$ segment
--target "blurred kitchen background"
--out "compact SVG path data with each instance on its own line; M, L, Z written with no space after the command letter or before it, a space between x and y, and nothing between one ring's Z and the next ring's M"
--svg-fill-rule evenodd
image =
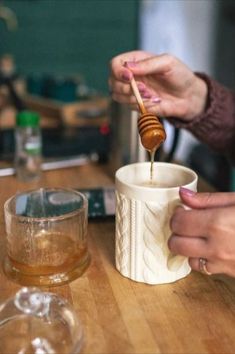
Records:
M25 109L33 110L40 113L43 139L43 153L45 160L51 161L63 158L67 159L85 155L104 163L110 161L117 167L121 164L146 159L146 155L140 146L137 134L137 115L124 106L111 101L107 82L110 59L119 53L139 48L156 53L169 52L179 57L194 70L208 73L218 80L231 88L235 88L235 48L233 44L235 36L235 0L61 0L0 0L0 168L4 168L8 163L13 161L14 151L14 129L16 112ZM169 161L173 159L181 161L194 169L219 190L235 190L235 180L232 170L224 156L216 154L185 131L178 131L165 122L168 138L162 149L157 155L156 159Z

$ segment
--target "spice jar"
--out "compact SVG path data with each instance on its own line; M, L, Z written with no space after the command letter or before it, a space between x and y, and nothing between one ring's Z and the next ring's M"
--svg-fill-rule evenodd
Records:
M23 111L18 113L16 118L15 141L15 166L17 178L22 181L26 182L38 179L40 178L41 170L41 160L42 162L41 151L42 144L41 140L40 119L39 115L35 112L27 111Z

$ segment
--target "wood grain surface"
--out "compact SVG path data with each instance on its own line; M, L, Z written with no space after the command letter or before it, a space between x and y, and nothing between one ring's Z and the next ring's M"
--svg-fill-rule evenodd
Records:
M207 353L220 354L235 354L235 280L222 276L208 276L193 272L185 278L172 284L153 286L135 282L121 276L115 268L114 259L114 220L109 219L101 221L89 221L89 247L92 258L91 265L83 276L68 285L49 289L68 299L73 305L82 321L85 335L85 341L81 353L94 354L119 354L144 353L201 354ZM13 177L1 177L0 182L0 248L1 262L5 253L5 228L3 216L3 205L6 199L18 191L29 189L40 186L49 186L53 187L66 186L80 188L112 185L113 181L104 171L103 167L95 164L88 165L62 170L44 172L40 182L24 184L19 182ZM4 301L15 293L21 287L6 278L1 269L0 274L0 302ZM1 354L9 354L4 352L4 348L1 348Z

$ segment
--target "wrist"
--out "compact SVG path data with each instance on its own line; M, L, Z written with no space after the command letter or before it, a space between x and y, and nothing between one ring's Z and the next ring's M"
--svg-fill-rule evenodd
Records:
M206 111L208 99L208 87L206 81L204 80L196 74L195 77L194 89L192 94L193 96L192 103L190 106L190 110L188 116L188 120L192 120L197 116L201 115L202 114Z

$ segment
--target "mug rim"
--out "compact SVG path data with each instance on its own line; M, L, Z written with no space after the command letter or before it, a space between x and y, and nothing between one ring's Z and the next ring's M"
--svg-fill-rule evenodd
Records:
M129 183L123 180L119 175L124 169L131 167L143 165L146 166L146 165L150 165L150 162L136 162L138 163L134 163L123 166L118 169L115 174L115 180L122 184L131 188L135 188L137 190L142 190L151 191L153 192L154 190L161 191L177 190L180 187L187 186L198 181L198 176L195 171L194 172L191 168L178 164L174 163L162 162L154 162L154 165L166 166L170 168L176 168L180 170L182 170L188 173L192 176L192 180L189 182L180 186L166 187L155 187L141 186L133 183Z

